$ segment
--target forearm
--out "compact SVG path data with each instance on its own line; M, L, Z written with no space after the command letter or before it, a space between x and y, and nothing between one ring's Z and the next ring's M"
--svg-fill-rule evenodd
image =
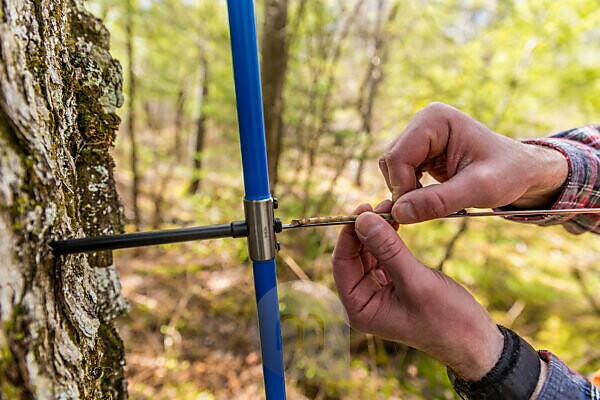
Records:
M583 376L571 370L559 359L548 351L536 351L525 341L512 331L502 328L505 339L501 354L495 365L477 382L463 380L449 369L449 376L455 389L461 398L467 400L473 400L483 398L490 400L500 399L527 400L600 400L600 390L594 386Z

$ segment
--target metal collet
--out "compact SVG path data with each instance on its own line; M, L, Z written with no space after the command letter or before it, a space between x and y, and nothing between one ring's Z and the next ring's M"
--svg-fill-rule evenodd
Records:
M248 243L250 258L254 261L265 261L275 258L277 251L277 247L274 226L274 213L273 198L259 200L244 200L244 204L245 216L248 229Z

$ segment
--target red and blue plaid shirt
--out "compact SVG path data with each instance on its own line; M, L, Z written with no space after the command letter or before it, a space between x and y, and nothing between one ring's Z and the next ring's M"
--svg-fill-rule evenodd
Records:
M525 143L547 146L560 151L568 161L569 173L563 189L552 208L557 209L584 208L600 208L600 125L577 128L562 132L547 138L529 140ZM559 359L548 351L539 351L540 357L548 364L548 373L537 400L600 400L600 389L593 385L583 376L571 370ZM533 218L515 217L510 219L520 222L533 223L543 226L561 224L571 233L578 234L589 232L600 234L600 214L582 214L568 216L556 215Z

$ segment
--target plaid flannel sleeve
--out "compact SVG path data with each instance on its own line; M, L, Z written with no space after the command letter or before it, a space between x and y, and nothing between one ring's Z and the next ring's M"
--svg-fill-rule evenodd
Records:
M565 131L546 138L527 140L526 143L550 147L562 153L568 161L569 171L567 180L561 193L553 205L551 209L586 208L596 208L600 206L600 126L591 125ZM567 231L576 234L587 232L592 232L600 234L600 215L595 214L570 215L557 215L534 217L514 217L508 218L514 221L537 224L543 226L562 224Z
M548 366L548 374L539 394L535 400L600 400L600 389L590 383L586 378L571 370L558 358L549 352L545 351L539 351L540 357Z
M568 161L569 171L568 178L562 191L551 209L584 208L596 208L600 206L600 126L586 126L562 132L547 138L536 139L525 141L528 143L550 147L562 153ZM600 400L600 389L590 383L586 378L571 370L558 358L549 352L545 351L539 351L540 357L548 364L548 375L536 400L572 399L577 400ZM572 216L544 216L532 218L522 217L513 217L508 219L520 222L532 223L544 226L562 224L569 232L577 234L588 232L600 234L600 215L594 214L585 214Z

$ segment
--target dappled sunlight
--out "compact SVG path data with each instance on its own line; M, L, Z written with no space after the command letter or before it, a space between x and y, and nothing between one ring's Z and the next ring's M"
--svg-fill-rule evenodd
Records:
M280 201L277 216L287 223L293 218L320 215L347 215L360 203L376 204L390 196L377 161L418 110L435 100L450 103L501 134L519 139L540 136L599 120L600 12L594 0L497 2L423 1L342 2L290 0L288 20L289 50L280 114L273 115L279 105L276 97L267 113L269 127L282 123L275 192ZM120 110L125 122L135 113L140 184L137 201L141 229L160 229L222 223L243 219L243 188L226 15L223 2L165 0L140 2L136 12L137 108ZM258 399L264 395L252 272L244 239L226 239L116 252L115 259L130 312L118 322L127 352L127 375L132 399ZM440 269L464 286L488 309L495 320L519 332L537 348L549 348L587 376L600 369L600 310L599 238L590 234L571 236L561 227L542 228L494 218L468 220L439 220L399 227L399 235L419 260L431 267ZM339 227L290 230L277 235L282 247L278 259L284 354L290 372L286 375L289 399L453 399L454 395L443 365L409 347L347 329L345 312L337 299L330 265ZM130 155L132 148L124 123L114 153L116 161L115 177L124 207L127 231L136 231ZM127 65L123 11L115 0L88 1L110 27L114 55ZM332 328L332 342L323 347L319 329ZM257 1L258 26L264 30L263 1ZM421 181L426 185L435 181L427 175Z

